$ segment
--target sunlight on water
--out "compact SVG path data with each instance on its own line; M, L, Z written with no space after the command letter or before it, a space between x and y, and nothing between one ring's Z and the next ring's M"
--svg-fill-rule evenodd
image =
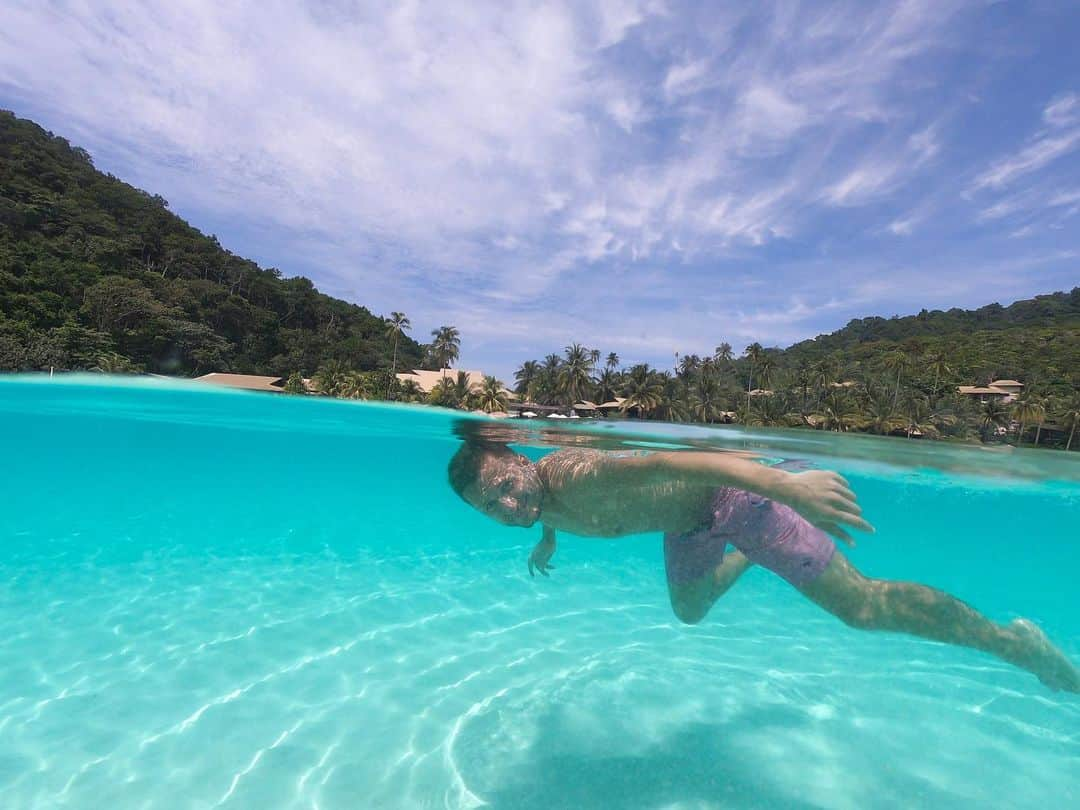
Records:
M462 415L427 409L218 392L191 385L71 378L0 381L0 445L5 449L0 580L0 792L3 808L58 807L535 808L1066 807L1080 804L1080 699L1051 692L1029 674L974 651L846 628L768 572L752 570L697 627L680 626L668 607L659 537L561 541L552 578L530 580L524 562L540 530L503 528L469 509L446 485L446 463L459 444L453 429ZM917 580L950 591L998 621L1029 616L1074 658L1080 658L1076 516L1080 498L1079 454L1003 451L885 439L618 422L576 426L501 422L492 427L536 457L558 445L751 449L773 459L801 458L846 474L877 531L849 555L870 576Z

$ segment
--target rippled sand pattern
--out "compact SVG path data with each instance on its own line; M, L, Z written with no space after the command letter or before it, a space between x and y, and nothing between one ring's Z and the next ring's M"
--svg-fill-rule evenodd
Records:
M243 452L266 437L198 441L182 431L159 441L154 427L118 449L116 426L77 424L67 434L51 421L5 437L24 462L8 479L0 569L0 804L4 808L615 808L955 808L1080 806L1080 700L1051 693L1030 676L977 653L895 636L859 633L826 616L768 573L752 570L696 628L677 625L666 603L659 537L604 544L564 539L551 580L529 580L524 563L536 533L491 526L445 494L441 476L452 442L427 447L315 440L267 456ZM874 574L929 576L1004 620L1020 612L1038 619L1073 656L1080 652L1075 556L1060 528L1076 500L1000 502L999 493L943 492L919 483L854 478L881 531L851 555ZM1057 545L1030 556L1007 557L1024 527ZM1006 533L999 547L974 542L993 527ZM434 471L426 479L402 460L420 457ZM211 444L221 455L183 452Z

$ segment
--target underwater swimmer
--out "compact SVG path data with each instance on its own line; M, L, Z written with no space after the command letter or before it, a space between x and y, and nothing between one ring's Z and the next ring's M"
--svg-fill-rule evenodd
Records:
M556 548L556 530L596 538L662 531L670 601L678 619L697 624L722 594L754 563L783 577L810 600L855 629L887 630L978 649L1029 671L1050 688L1080 693L1080 673L1032 622L1019 619L1005 625L996 624L956 598L925 585L866 578L837 550L830 534L853 546L848 529L871 531L846 481L836 473L819 470L793 473L730 454L702 452L608 452L591 449L565 449L549 454L536 463L500 444L467 441L452 459L448 470L451 486L467 503L503 525L523 527L542 522L542 536L529 557L528 568L547 577Z

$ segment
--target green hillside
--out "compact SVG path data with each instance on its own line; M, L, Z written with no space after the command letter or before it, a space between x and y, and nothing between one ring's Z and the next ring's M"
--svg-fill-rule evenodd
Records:
M235 255L169 211L167 202L96 170L87 152L11 113L0 110L0 370L105 368L191 375L214 371L284 375L296 372L309 375L328 362L340 368L366 371L390 366L393 348L384 320L362 307L321 294L306 277L288 277ZM398 346L398 367L419 366L423 347L403 335Z
M946 358L955 381L982 384L997 378L1013 378L1051 393L1064 395L1080 387L1080 286L1069 292L1059 292L1019 301L1007 307L996 303L973 310L924 311L907 317L857 319L833 333L802 342L774 354L776 361L786 367L797 368L831 358L835 364L853 373L878 366L883 355L899 350L910 354L918 371L918 358L926 355Z

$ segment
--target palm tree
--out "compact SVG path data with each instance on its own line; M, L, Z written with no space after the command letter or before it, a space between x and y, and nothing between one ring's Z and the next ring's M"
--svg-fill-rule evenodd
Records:
M895 350L883 356L882 361L883 366L887 370L896 372L896 382L894 392L893 403L894 409L897 405L899 392L901 373L908 367L909 363L908 355L904 352L899 350Z
M744 355L749 361L750 369L748 379L747 389L746 410L750 412L750 392L752 388L753 373L755 365L761 357L764 350L760 343L754 342L746 347Z
M428 395L428 400L431 404L438 405L445 407L457 407L457 401L455 398L454 382L445 376L437 382Z
M314 377L317 388L323 394L329 396L343 396L344 390L348 387L350 371L344 363L338 360L329 360L318 369Z
M538 380L541 371L539 363L533 360L529 360L524 362L515 375L516 384L515 391L518 395L527 398L530 396L535 385Z
M596 348L589 350L589 357L592 367L596 368L594 367L599 363L601 355L601 351Z
M758 376L759 386L763 389L769 389L773 381L773 376L774 368L773 361L765 354L761 360L758 369Z
M702 362L700 357L695 354L683 355L679 363L678 372L681 376L688 376L701 368Z
M366 378L358 372L349 372L341 382L338 389L338 396L349 399L367 399L369 393Z
M559 372L562 362L561 358L553 353L546 356L540 370L536 393L537 401L541 404L552 404L557 400L559 392Z
M726 342L722 342L714 351L713 360L719 364L729 365L733 361L734 357L732 348L730 344Z
M1045 415L1045 407L1035 395L1029 393L1015 401L1011 410L1011 416L1019 422L1019 426L1017 434L1017 445L1019 446L1022 442L1025 424L1034 421L1038 421L1040 428Z
M947 361L946 357L940 353L929 358L930 368L934 373L934 384L933 388L935 399L939 394L939 384L941 377L951 374L953 370Z
M615 352L610 352L606 358L606 367L613 371L618 367L620 360L618 356Z
M616 372L610 368L605 368L596 379L596 387L597 402L602 403L613 400L617 394L618 382Z
M872 433L880 435L886 435L904 425L904 419L894 408L886 395L872 394L868 401L866 428Z
M418 402L423 396L423 392L416 380L411 379L407 379L400 385L400 395L403 402Z
M992 429L1006 426L1009 421L1009 415L999 399L993 397L984 403L979 416L980 432L984 443L988 438Z
M786 397L779 395L760 397L754 408L747 415L748 419L747 424L768 427L775 427L788 426L791 420Z
M933 412L927 399L923 396L912 396L906 400L903 412L903 425L908 439L915 434L937 437L939 431L937 420L941 416Z
M443 326L431 332L434 339L431 348L431 353L441 369L445 369L451 366L459 357L460 345L460 334L457 328L453 326ZM445 370L443 376L445 377Z
M719 414L721 394L719 385L715 378L705 375L699 375L693 382L689 398L690 413L699 421L708 423L714 421Z
M453 383L453 396L456 407L467 409L471 408L474 395L473 386L466 371L459 370Z
M501 382L493 376L484 375L478 397L479 405L485 412L490 413L494 411L505 411L507 406L507 399Z
M1070 430L1066 446L1066 452L1070 449L1077 426L1080 424L1080 395L1074 394L1065 405L1061 418L1062 426Z
M393 311L389 319L386 320L387 329L385 334L393 339L393 355L392 368L390 382L387 389L387 399L390 399L390 387L396 377L396 361L399 339L402 333L411 329L411 323L408 317L404 313Z
M571 405L578 402L591 382L590 374L592 369L589 353L581 344L575 343L565 349L566 358L560 367L558 377L559 387L569 401L565 404Z
M620 408L623 412L636 408L643 416L659 407L663 403L664 391L663 383L658 375L645 364L638 364L631 369L624 392L625 399Z
M856 424L857 416L854 403L847 389L837 388L829 391L823 398L822 403L823 407L820 413L816 414L825 429L840 432L847 431Z

